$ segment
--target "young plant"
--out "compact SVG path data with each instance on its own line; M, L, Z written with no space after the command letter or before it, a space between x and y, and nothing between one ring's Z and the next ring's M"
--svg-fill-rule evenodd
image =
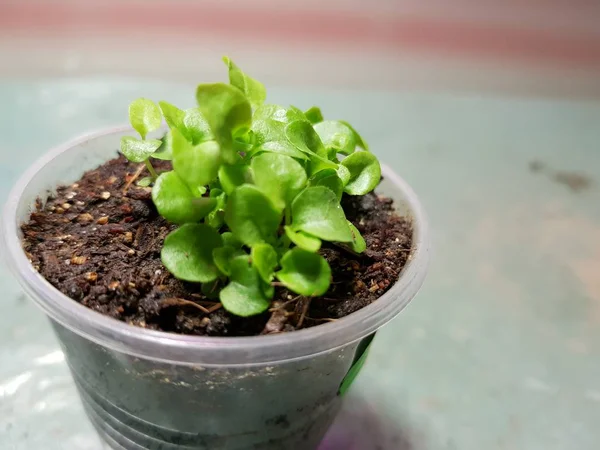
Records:
M324 119L319 108L313 107L304 112L294 106L286 107L265 103L266 93L263 85L243 72L228 58L223 59L229 70L229 83L200 84L196 91L198 107L183 111L166 102L159 102L160 108L148 99L137 99L130 107L130 121L141 136L141 140L128 137L122 140L122 153L132 161L146 163L153 182L152 197L158 211L166 219L181 226L166 236L161 255L163 264L177 279L204 284L201 289L209 296L218 297L226 310L240 316L257 315L267 310L274 295L274 286L278 284L302 296L320 296L326 293L331 283L331 267L319 252L324 240L360 254L367 247L359 231L346 218L340 203L342 195L365 195L379 184L381 172L379 163L359 134L347 122ZM149 161L150 157L172 159L172 170L157 175ZM159 127L163 116L170 129L163 140L145 140L147 133Z
M159 150L163 145L163 141L158 139L146 139L147 135L161 126L162 120L161 110L152 100L141 98L132 102L129 107L129 119L132 126L139 134L141 139L128 136L121 138L121 151L126 158L133 162L144 162L150 175L137 183L143 186L147 186L157 179L157 174L149 159L151 156L160 159L166 159Z

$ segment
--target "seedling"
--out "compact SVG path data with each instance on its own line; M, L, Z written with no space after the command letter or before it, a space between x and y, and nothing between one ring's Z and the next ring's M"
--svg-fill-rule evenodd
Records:
M150 175L148 184L153 182L152 197L159 213L166 219L181 226L166 236L161 255L164 266L178 279L203 284L203 292L219 298L224 308L235 315L248 316L259 314L267 310L274 295L274 285L279 284L300 295L309 297L325 295L331 284L331 270L326 260L318 253L324 240L361 254L367 246L359 231L346 218L340 202L343 195L365 195L378 185L381 175L380 163L354 128L344 121L324 120L320 108L314 107L304 112L294 106L286 107L265 103L266 93L263 85L243 72L228 58L223 58L229 70L229 83L200 84L196 92L198 107L182 110L166 102L155 103L146 99L134 100L129 110L131 124L142 138L123 137L121 151L130 161L146 163ZM172 170L157 175L149 158L172 160ZM147 134L159 128L163 117L170 129L162 140L146 139Z
M162 115L160 110L154 102L148 99L140 98L131 103L129 109L129 119L132 126L139 134L141 139L127 136L121 139L121 151L127 159L133 162L144 162L151 176L140 181L141 185L148 185L158 177L149 159L151 155L157 157L157 150L162 146L162 141L157 139L152 139L146 140L147 134L159 128L162 122Z

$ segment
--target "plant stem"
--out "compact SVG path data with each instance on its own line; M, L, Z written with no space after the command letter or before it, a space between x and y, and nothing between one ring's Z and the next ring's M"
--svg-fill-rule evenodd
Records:
M150 174L154 181L158 176L149 159L146 159L145 162L146 167Z
M281 237L281 242L284 248L289 248L292 242L285 232L284 232L282 236ZM284 212L285 218L285 225L290 225L291 223L291 212L290 208L285 208Z
M291 212L290 208L285 208L285 223L286 225L290 225L292 221Z
M135 182L139 177L145 166L141 163L136 171L126 184L123 190L123 194L125 194L133 182Z

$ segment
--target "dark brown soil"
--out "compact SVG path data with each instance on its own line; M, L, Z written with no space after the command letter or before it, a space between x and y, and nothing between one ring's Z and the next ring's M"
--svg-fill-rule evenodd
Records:
M348 218L362 233L367 243L367 250L361 255L355 255L334 246L324 245L321 251L332 267L333 283L324 297L308 300L277 286L274 302L269 312L256 317L242 319L228 314L215 299L206 299L198 285L179 281L169 274L161 263L160 254L163 239L175 227L158 216L151 199L150 188L138 188L132 180L142 175L142 166L134 165L119 157L86 174L75 184L58 188L56 194L31 214L30 221L22 226L24 248L35 269L60 291L89 308L134 325L152 329L188 334L224 336L242 336L287 331L313 326L343 317L375 301L396 281L410 254L412 230L410 221L395 214L391 200L371 194L361 197L344 197L342 204ZM167 169L167 163L159 162L156 169Z

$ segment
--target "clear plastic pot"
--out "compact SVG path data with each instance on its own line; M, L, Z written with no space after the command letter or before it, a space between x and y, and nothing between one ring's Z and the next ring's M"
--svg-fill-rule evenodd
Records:
M2 216L1 252L25 291L48 315L59 339L88 415L104 439L115 449L144 449L309 450L317 447L340 407L339 387L345 376L377 329L397 315L416 294L426 275L428 260L428 236L426 219L416 196L407 184L388 168L384 168L384 180L379 190L394 199L400 212L413 218L414 227L414 251L400 278L390 290L374 303L341 320L294 332L263 336L220 338L179 335L154 331L128 325L91 310L68 298L48 283L33 269L21 247L19 225L26 220L37 198L45 198L57 185L75 182L82 174L115 156L121 136L131 134L130 128L123 127L89 135L49 152L30 168L11 193Z

